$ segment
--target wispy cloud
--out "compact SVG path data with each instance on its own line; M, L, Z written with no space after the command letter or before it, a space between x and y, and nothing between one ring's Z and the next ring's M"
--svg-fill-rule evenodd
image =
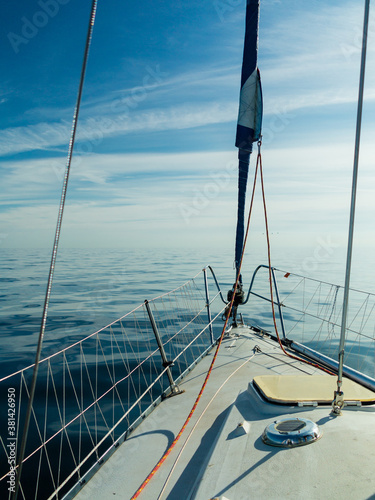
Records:
M69 197L64 220L64 242L70 246L90 244L100 246L107 238L109 246L140 245L161 234L173 234L177 247L205 233L207 227L216 228L213 237L218 244L223 233L232 239L237 195L237 165L235 151L212 153L87 155L79 165L73 165L69 188ZM314 146L276 148L263 153L265 182L271 230L288 235L294 230L310 232L315 235L323 230L331 234L346 230L353 152L350 143L344 146L339 142L319 147L319 157ZM0 232L8 234L7 245L12 246L22 239L33 241L33 233L41 235L40 244L48 246L56 219L60 189L60 183L49 159L30 162L7 162L7 175L2 180L4 191L0 213ZM371 137L363 145L359 186L360 198L358 213L359 229L373 219L370 212L375 209L373 196L369 187L374 182ZM252 227L255 235L265 231L258 191ZM250 166L253 173L255 157Z
M142 244L151 237L156 239L164 231L176 235L185 227L183 232L175 238L175 242L188 241L196 231L201 231L216 212L218 219L209 226L229 224L228 204L231 197L235 198L235 169L229 170L233 175L233 184L228 183L228 163L235 164L235 155L231 153L209 153L149 155L93 155L75 169L70 182L70 190L64 218L63 244L83 246L92 243L97 246L105 245L106 236L110 245L132 245ZM0 231L8 234L7 246L16 246L22 241L30 241L32 245L38 246L34 233L39 235L39 245L48 245L57 216L58 200L57 184L46 160L35 162L33 176L29 176L29 172L25 172L25 183L22 178L24 165L19 163L8 166L9 176L3 183L8 194L2 199L4 204L0 212ZM182 203L191 204L199 192L201 197L206 187L212 186L224 174L225 187L218 196L210 197L209 203L202 208L198 219L187 227L180 208Z
M273 116L275 108L290 111L311 108L325 108L333 105L354 103L357 98L357 88L362 14L358 12L358 7L347 3L341 6L328 6L318 12L312 6L308 13L303 9L290 10L289 16L274 20L272 27L261 30L260 51L260 61L265 99L265 116ZM119 137L130 133L159 132L188 129L234 122L237 116L238 88L240 66L235 64L219 66L215 63L212 67L198 66L191 70L178 73L167 72L160 66L150 67L146 65L140 72L138 85L108 90L107 94L87 100L83 106L77 140L84 142L94 142L107 137ZM27 112L29 116L45 120L26 126L3 129L0 139L0 156L35 150L48 150L68 144L70 132L70 109L48 109L36 108ZM375 101L375 50L369 46L365 100ZM370 42L374 37L375 29L373 17L370 32ZM276 2L272 9L283 8ZM239 16L238 12L233 12L233 16Z
M97 141L101 138L121 135L135 132L162 131L194 128L212 124L227 122L235 119L236 112L231 105L218 103L203 105L186 105L175 107L171 109L157 109L136 113L119 114L108 116L95 117L81 121L77 137L78 141ZM17 127L4 130L0 139L0 155L7 155L26 151L41 150L47 150L53 147L69 143L70 124L63 122L56 122L54 123L41 123L24 127Z
M264 30L260 45L260 61L264 86L267 96L266 106L271 110L277 100L289 109L314 108L353 102L357 100L363 16L363 11L351 3L344 2L339 6L327 5L322 9L317 10L313 3L309 8L289 9L288 15L274 20L272 27ZM375 92L375 16L372 16L369 32L369 40L366 81L366 100L374 100Z
M93 201L105 201L110 204L117 204L125 200L131 200L139 195L134 192L144 189L145 184L158 182L158 188L157 193L167 193L170 187L167 183L174 182L179 186L178 190L181 194L188 189L192 182L196 182L197 177L203 178L228 169L236 170L236 152L216 152L140 154L89 154L73 161L69 186L71 196L78 198L82 196L74 194L78 191L87 191ZM60 190L65 167L64 159L60 157L39 159L3 162L3 167L0 172L2 189L0 202L4 205L13 204L17 205L37 203L42 199L54 202L58 199L57 195Z
M160 66L149 67L140 57L128 85L124 84L124 76L105 83L86 97L82 107L78 130L76 154L73 162L63 236L68 244L117 245L158 240L160 234L171 235L180 243L206 236L207 228L217 227L211 242L219 244L224 233L232 241L236 211L236 155L236 151L219 151L227 148L219 140L211 142L216 152L186 152L194 148L190 144L172 145L179 153L124 154L123 137L131 143L134 137L144 137L153 131L160 142L154 149L169 151L173 133L201 128L203 134L215 134L222 124L233 123L233 134L237 115L240 66L240 53L236 59L231 55L242 52L243 9L232 9L229 21L232 33L218 49L220 57L211 63L198 57L195 63L168 65L169 60L161 58ZM316 8L317 2L294 2L295 9L286 9L280 0L263 1L259 60L264 90L264 165L271 227L289 236L293 230L319 233L323 224L328 231L335 232L346 224L353 152L351 147L355 120L345 115L352 125L350 132L341 115L357 98L362 11L350 2ZM64 103L51 107L39 99L40 107L31 108L21 116L23 126L5 128L0 135L0 155L4 156L0 171L2 191L0 203L0 233L8 234L8 246L25 241L49 245L56 219L65 159L62 154L69 143L72 111ZM368 186L373 185L373 130L364 128L361 155L361 199L359 213L367 221L374 202ZM365 100L372 110L375 97L375 50L369 43ZM286 132L280 141L266 139L289 127L298 135L299 142ZM262 213L258 210L253 226L257 232L263 231ZM20 155L24 160L14 161L10 156L32 151L33 155ZM374 40L374 17L371 18L370 43ZM0 92L0 104L6 103L7 95Z

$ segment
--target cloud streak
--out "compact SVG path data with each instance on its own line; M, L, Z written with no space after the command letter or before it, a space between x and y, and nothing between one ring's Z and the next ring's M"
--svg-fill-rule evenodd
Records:
M73 167L66 213L64 217L64 242L69 246L100 245L108 241L108 246L141 245L151 238L158 238L158 234L174 234L174 242L178 247L203 236L208 226L213 230L212 241L219 245L222 235L232 238L236 213L237 164L235 151L168 154L129 154L87 155L80 164ZM263 156L265 181L271 230L289 235L293 228L316 235L323 229L335 234L346 230L348 201L350 197L352 146L337 143L319 147L320 155L316 156L314 146L305 147L277 148L265 151ZM34 246L49 244L57 215L60 184L49 159L32 161L7 162L7 175L2 180L4 191L0 213L0 232L8 235L7 246L17 246L24 238ZM371 211L375 209L373 197L368 187L374 182L370 142L363 142L364 152L361 157L360 198L358 213L360 232L372 219ZM265 231L258 190L252 228L255 235ZM255 157L251 159L251 175L253 174ZM33 234L40 234L39 240Z
M260 45L260 61L265 97L265 116L271 116L276 106L287 111L293 111L354 103L357 98L358 64L359 58L358 32L361 18L357 8L347 4L342 7L327 6L320 12L309 12L309 22L306 23L306 11L297 10L288 17L276 21L270 30L265 28ZM188 129L234 122L237 116L239 66L227 64L219 67L216 62L212 67L198 67L191 71L172 74L147 66L140 72L139 84L126 88L114 89L97 99L89 99L84 105L78 132L78 140L82 142L94 142L101 138L122 136L135 133L160 132ZM68 109L54 110L55 116L64 116L63 120L48 120L26 126L3 129L0 139L0 155L4 156L35 150L45 151L68 145L71 127ZM366 102L373 102L375 98L375 52L370 45L367 76ZM53 117L47 109L29 110L28 115ZM375 23L372 19L369 39L375 38ZM155 75L152 84L141 84L151 74ZM319 25L319 37L315 35Z
M64 238L68 245L100 245L104 241L111 246L153 241L172 232L175 241L184 244L204 237L209 227L217 229L211 243L219 244L224 233L230 240L234 235L237 178L236 153L220 140L226 124L231 124L234 134L237 115L240 67L233 55L242 42L243 12L232 12L237 22L228 21L231 33L220 48L207 47L208 53L219 52L218 58L211 62L199 57L196 63L183 64L176 58L174 67L169 58L160 61L160 70L151 85L144 80L150 73L147 58L138 60L128 85L124 84L124 75L104 83L87 95L82 107L69 187L67 210L64 221ZM318 11L315 3L285 10L282 2L271 0L264 5L264 14L271 17L270 27L261 27L260 63L264 92L264 164L271 225L282 233L318 231L323 224L332 232L344 227L353 153L347 123L355 123L347 109L355 109L359 62L358 29L361 21L357 6L345 2L338 6L326 5ZM0 203L0 233L9 233L8 246L30 240L33 245L49 245L55 222L65 163L63 153L69 142L71 126L69 110L64 102L50 109L44 100L34 100L41 105L27 110L15 123L24 125L5 128L0 135L0 153L4 158L0 171L0 181L3 188ZM361 157L363 220L367 220L373 202L367 186L373 181L372 127L362 141ZM375 98L375 64L373 48L369 48L365 103L372 109ZM211 136L210 151L196 152L201 144L192 144L198 136ZM181 133L182 144L173 143L177 131L195 131L193 139L184 141L189 134ZM259 210L252 226L259 232L263 231L263 221ZM152 135L155 139L151 146L147 142ZM137 153L124 154L129 149Z
M116 114L116 115L92 118L81 121L77 137L77 141L94 143L105 137L111 137L138 132L152 132L157 131L180 130L233 121L237 117L232 105L220 103L214 103L200 106L194 105L181 106L170 109L159 109L136 113ZM63 145L69 142L70 125L65 122L56 122L54 123L40 123L23 127L10 128L3 131L0 140L0 155L6 155L35 150L48 150L54 147Z

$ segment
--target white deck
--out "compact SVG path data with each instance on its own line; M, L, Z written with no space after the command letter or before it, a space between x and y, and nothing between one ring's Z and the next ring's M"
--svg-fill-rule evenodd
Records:
M158 498L173 465L193 426L219 387L244 361L252 356L254 347L258 345L262 350L230 378L210 405L189 440L170 477L162 498L170 500L208 500L219 496L228 500L255 499L375 499L375 406L345 408L341 417L331 417L331 406L305 407L278 405L263 401L250 384L256 375L323 373L314 368L286 357L274 341L254 335L244 326L235 330L241 337L225 339L222 345L211 377L193 418L173 451L140 495L140 500L154 500ZM76 496L78 500L130 499L173 440L188 415L201 386L214 352L203 359L180 386L186 390L184 394L165 400L118 449ZM285 416L297 416L315 420L324 434L316 443L291 449L276 448L263 444L261 436L266 425ZM235 432L238 424L245 421L250 423L249 434Z

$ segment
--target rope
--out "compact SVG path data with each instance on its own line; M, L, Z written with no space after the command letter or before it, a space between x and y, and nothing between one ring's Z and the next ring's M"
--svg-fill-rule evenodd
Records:
M76 134L78 118L82 95L84 79L87 65L89 50L91 43L92 36L96 12L97 0L92 0L90 18L87 33L86 42L83 60L76 104L73 118L71 136L70 141L60 203L54 241L49 273L40 330L32 379L30 390L30 395L28 403L18 461L18 473L16 479L15 489L11 499L17 500L22 469L22 465L25 453L27 439L34 397L39 364L46 324L55 266L60 235L69 177L72 158Z
M176 437L170 446L156 465L132 497L131 500L138 498L140 494L164 462L169 455L176 444L180 438L193 415L206 386L216 360L224 335L227 324L229 319L229 314L226 320L220 337L218 343L214 356L206 376L199 393L190 412L188 416ZM232 300L230 304L230 311L232 307L234 299L234 294ZM237 277L235 290L238 283L238 277Z
M259 162L260 177L261 181L262 196L264 212L266 235L267 244L268 266L269 275L270 291L272 310L273 322L278 342L280 347L285 355L292 359L303 362L309 365L317 368L331 375L335 375L333 372L320 365L294 355L286 351L281 341L277 326L276 319L273 295L272 275L270 242L269 233L267 212L265 195L263 175L261 152L260 153L261 144L261 140L258 143L258 157L257 162Z
M251 199L244 242L231 301L229 302L228 312L221 334L218 340L218 344L213 358L201 388L189 414L176 437L169 447L138 489L131 498L131 500L138 498L141 493L165 461L181 437L193 415L204 391L211 374L218 355L227 326L240 280L241 271L249 230L255 192L258 170L260 171L262 194L266 231L270 289L273 319L275 329L279 345L286 356L318 368L332 375L334 373L319 365L293 355L287 352L282 344L279 333L277 328L275 312L273 300L273 293L271 269L271 255L266 204L264 187L261 152L260 149L262 141L258 141L258 151Z
M164 462L171 452L179 440L192 417L200 400L212 371L218 355L230 316L240 279L241 269L249 231L251 217L254 199L255 190L258 170L260 162L260 154L258 153L253 185L252 193L246 230L242 252L238 268L236 280L234 287L232 298L229 304L228 313L221 334L219 338L217 347L208 371L199 393L188 416L176 437L164 454L135 493L131 498L131 500L138 498L141 493Z
M169 482L171 476L185 448L192 435L199 423L202 418L213 401L224 386L230 379L233 376L247 363L255 357L255 353L251 356L235 370L230 374L217 390L208 403L197 420L190 432L183 445L173 465L171 471L170 471L163 487L158 497L158 500L161 500L163 494Z

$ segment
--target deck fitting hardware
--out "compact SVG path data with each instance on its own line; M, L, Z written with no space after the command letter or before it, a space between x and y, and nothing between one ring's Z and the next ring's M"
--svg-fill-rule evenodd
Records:
M321 431L316 423L310 420L302 418L289 418L291 417L277 420L267 426L262 435L262 439L265 444L278 447L287 448L292 448L309 444L318 440L322 435Z
M358 400L354 400L356 401L345 401L344 403L344 407L348 406L361 407L362 407L362 402Z
M168 394L167 395L165 391L161 396L161 400L164 401L165 399L173 397L181 394L185 392L185 390L184 389L180 389L176 384L175 386L171 388L171 392Z
M235 433L236 437L240 437L239 436L248 434L250 430L250 423L247 421L243 421L239 423L238 422L237 428L236 426Z
M291 347L291 346L293 343L293 341L289 339L286 338L282 340L283 345L285 345L287 347Z
M162 365L166 370L166 375L167 375L171 391L171 393L168 397L180 394L185 391L181 391L175 382L174 382L172 373L170 368L175 363L172 361L168 361L166 355L165 349L158 330L155 320L150 307L148 300L144 302L149 318L155 337L160 353L162 360Z
M180 389L176 384L172 389L171 393L167 396L168 398L171 397L178 395L179 395L185 392L185 390L184 389Z
M174 366L174 361L166 361L162 363L162 365L164 368L172 366Z
M332 403L332 411L331 413L336 416L338 416L342 414L342 412L341 411L345 403L344 399L344 395L343 391L334 391L334 399Z

